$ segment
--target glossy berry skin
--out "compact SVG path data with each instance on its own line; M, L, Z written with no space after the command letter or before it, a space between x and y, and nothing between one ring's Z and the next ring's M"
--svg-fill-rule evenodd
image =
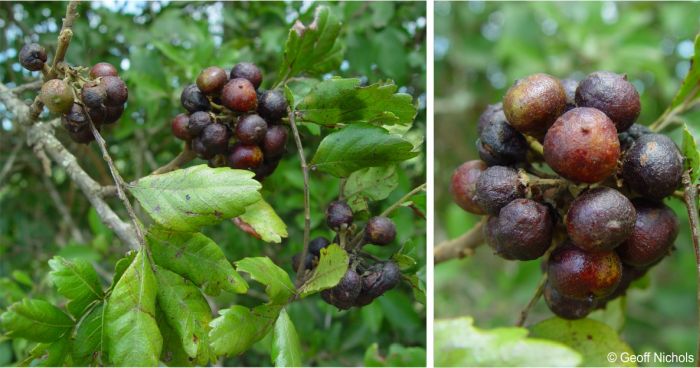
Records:
M376 216L369 219L364 230L364 239L369 243L377 245L387 245L394 241L396 237L396 227L393 221L387 217L381 216Z
M478 120L477 127L477 132L480 136L484 128L492 119L495 114L500 112L501 114L503 111L503 106L501 102L495 104L491 104L487 106L487 108L483 111Z
M542 256L551 245L554 222L548 207L529 199L516 199L501 209L494 228L492 223L491 228L495 233L495 242L489 244L499 256L511 260L533 260Z
M118 72L116 68L111 64L105 62L101 62L94 65L89 71L89 75L91 79L95 79L99 77L118 76Z
M330 203L325 212L327 226L336 231L340 230L343 225L348 227L352 224L353 220L353 213L351 208L346 202L342 201L334 201Z
M231 79L223 88L221 95L222 104L226 107L237 112L246 112L255 110L257 106L257 96L253 86L247 79L237 78L235 79Z
M663 203L638 198L633 201L637 214L635 225L631 234L616 250L624 264L639 268L650 266L661 259L669 253L679 232L679 221L673 211Z
M546 74L538 73L517 81L507 92L503 101L503 108L508 122L519 132L539 138L543 137L547 130L566 108L566 94L564 88L558 79Z
M259 167L263 162L263 154L259 147L255 145L251 145L235 144L227 157L229 168L249 170Z
M305 258L304 259L304 268L305 270L309 270L313 269L314 255L310 253L307 253ZM293 271L296 272L299 268L301 260L301 253L296 253L292 258L292 263Z
M487 214L476 202L476 183L481 173L489 167L483 161L477 160L472 160L464 163L455 170L452 176L449 189L454 202L467 212L479 215Z
M231 137L230 131L228 127L222 124L214 123L206 126L203 130L200 136L201 142L207 147L207 151L216 154L225 153L228 147L228 143Z
M201 92L207 95L214 95L219 94L224 85L228 82L228 76L225 70L219 67L212 66L202 70L196 80L196 84Z
M211 151L208 146L205 145L199 137L194 137L191 142L192 149L199 157L203 159L208 160L212 159L217 153Z
M110 124L115 122L119 120L119 119L122 115L124 110L124 105L121 105L117 106L106 106L105 108L104 123L106 124Z
M593 311L597 304L595 300L591 299L577 299L566 297L560 293L548 283L544 288L543 295L546 303L549 308L555 315L568 320L577 320L585 317Z
M230 79L240 78L248 80L253 86L255 90L259 87L262 82L263 77L261 72L255 64L247 62L237 63L231 70L230 75Z
M121 78L114 76L106 76L102 78L100 83L106 91L106 98L104 104L108 106L121 106L127 101L128 97L128 90L126 85Z
M254 179L259 181L263 180L274 172L279 164L279 159L271 158L273 159L268 160L267 157L264 157L263 163L258 166L252 170L256 174Z
M210 110L210 104L208 100L205 95L201 92L195 84L190 84L185 87L182 92L180 98L181 104L188 112L193 113L199 111L206 111Z
M400 269L396 263L391 261L389 261L382 264L376 264L368 271L362 275L362 288L360 293L355 301L355 306L361 307L370 304L373 300L382 295L386 292L396 287L400 282L401 276Z
M256 144L261 142L265 138L268 128L266 121L256 114L252 114L241 117L236 125L235 131L235 135L238 141L245 144Z
M648 127L635 123L630 126L627 130L618 134L618 138L620 142L622 152L623 151L627 151L632 146L634 142L642 136L648 134L653 133Z
M199 111L194 113L189 116L189 120L188 131L192 137L198 136L208 125L212 124L212 120L211 116L209 112L203 111Z
M511 168L502 166L492 166L483 171L477 180L475 188L476 192L476 203L487 213L496 216L502 208L512 201L518 198L524 197L525 189L520 180L517 171Z
M503 112L495 112L492 116L490 121L485 125L477 141L477 145L480 158L490 166L500 165L505 166L525 161L528 148L527 142L524 136L512 127L506 120Z
M544 142L544 158L548 165L561 176L573 181L587 183L596 183L610 176L615 172L620 154L620 147L616 129L611 120L602 112L593 108L577 107L563 114L547 132Z
M605 251L613 249L629 237L633 230L637 216L635 208L628 198L616 190L608 187L598 187L579 195L571 204L566 217L567 232L572 242L580 248L589 251Z
M672 194L681 184L683 169L683 159L677 147L673 141L664 135L653 133L639 137L625 155L622 167L622 176L626 184L634 191L645 197L653 199L661 199Z
M275 122L287 115L287 111L288 105L283 92L279 90L269 90L262 93L259 99L258 106L258 114L270 122Z
M71 108L73 104L74 98L73 92L70 86L65 81L58 79L53 79L46 82L41 88L39 96L40 99L51 112L60 114L63 113L67 113Z
M581 81L576 91L576 102L578 106L595 108L606 114L614 123L619 133L624 131L632 125L639 115L641 108L641 104L639 95L634 86L628 81L626 76L604 71L599 71L591 74Z
M286 143L288 139L288 129L282 125L273 125L268 128L262 143L262 149L266 158L277 158L283 155L286 150Z
M638 268L629 266L623 264L622 276L619 284L615 291L609 295L598 301L596 308L605 308L606 303L618 297L625 295L629 288L632 283L636 280L644 276L648 272L649 268Z
M107 93L104 85L100 84L96 82L87 82L83 87L81 91L81 99L86 106L90 107L97 108L103 105L107 97Z
M561 83L564 89L566 96L566 106L565 111L568 111L576 107L575 96L579 83L577 80L569 78L565 79L561 79Z
M355 306L355 302L362 289L362 279L355 270L349 269L340 281L335 287L322 291L321 295L324 301L341 309L349 309Z
M603 298L614 292L620 282L622 273L622 264L617 254L613 251L590 252L580 249L567 241L552 253L548 263L548 275L550 284L562 295L571 298L582 300Z
M171 124L171 128L173 135L177 138L182 140L187 141L191 140L192 138L188 129L189 121L189 115L182 113L176 116L172 119Z
M21 49L19 53L19 60L21 65L26 69L30 71L41 71L44 65L47 60L47 55L45 49L40 45L36 43L31 43L29 44L25 44Z
M329 240L324 237L317 237L310 241L308 246L309 252L310 253L316 256L320 256L321 249L328 247L331 243Z

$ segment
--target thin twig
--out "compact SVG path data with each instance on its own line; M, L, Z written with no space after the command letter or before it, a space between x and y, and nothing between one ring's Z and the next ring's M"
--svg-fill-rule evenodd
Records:
M698 315L700 319L700 221L698 213L698 208L697 199L698 191L697 187L693 184L689 171L686 171L683 175L683 179L682 179L685 190L684 200L688 213L696 260L698 284L697 289ZM700 338L698 344L698 351L697 358L700 359ZM700 320L699 321L698 332L698 336L700 336Z
M42 174L42 177L44 184L47 189L48 193L66 225L69 229L71 233L71 237L76 241L84 245L85 240L82 234L74 222L69 210L64 203L59 193L54 184L48 176Z
M193 160L197 157L195 152L191 150L189 144L186 144L182 152L171 161L165 165L153 171L151 175L163 174L178 169L183 165L187 164Z
M516 322L516 326L521 327L524 325L528 316L529 312L534 306L542 295L546 284L547 278L547 273L544 273L540 279L534 294L526 306L521 312L518 321Z
M9 155L8 158L0 172L0 188L2 185L2 183L11 170L13 166L19 151L23 144L23 143L20 139L15 145Z
M38 80L30 82L20 85L11 89L12 92L18 95L26 91L34 91L40 89L44 82L43 80Z
M64 60L65 56L73 34L72 29L74 22L77 17L77 7L80 1L74 0L67 5L66 13L58 39L58 44L47 79L51 79L56 77L58 64Z
M434 249L434 264L438 264L450 260L450 259L461 258L472 255L475 249L484 243L483 227L487 218L485 216L481 221L464 234L457 238L440 243Z
M290 109L289 118L292 131L297 148L303 173L304 189L304 222L303 249L300 257L301 261L297 270L296 281L299 285L302 279L305 263L302 261L305 259L308 252L308 246L310 234L310 203L309 180L309 173L308 166L306 161L300 136L296 125L294 109Z

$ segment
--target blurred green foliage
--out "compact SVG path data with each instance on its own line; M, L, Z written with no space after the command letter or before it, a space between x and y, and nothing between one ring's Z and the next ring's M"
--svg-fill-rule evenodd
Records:
M303 2L116 2L83 2L66 60L73 65L91 65L102 60L116 65L127 82L130 97L122 121L103 132L117 167L128 182L140 178L179 154L183 144L170 135L170 119L183 110L178 100L183 85L192 83L201 69L213 65L229 68L239 61L255 61L264 73L263 89L274 84L289 28L297 18L310 23L316 3ZM127 249L99 220L94 210L58 165L54 165L51 179L43 181L40 164L31 151L22 146L9 174L0 185L0 310L28 294L55 302L59 300L47 279L48 259L57 254L67 258L80 257L93 261L107 274L112 272L115 262ZM390 348L426 346L425 306L415 301L411 288L404 284L367 307L339 313L316 297L294 303L287 309L302 340L303 361L312 365L362 365L366 354L374 359L387 354ZM344 63L329 75L361 78L368 83L391 79L414 98L420 110L411 132L419 141L425 130L425 40L426 32L425 3L379 3L345 2L328 4L344 23L342 37L346 47ZM263 195L289 226L289 238L280 245L268 245L243 233L230 222L206 229L206 234L222 247L230 261L264 254L291 273L291 255L300 251L303 228L303 182L298 157L290 139L287 155L273 176L264 181ZM20 47L29 40L43 44L52 56L66 4L61 2L34 3L0 2L0 80L10 87L37 79L38 74L22 70L16 60ZM323 223L324 207L338 195L338 179L318 173L311 173L312 236L332 236ZM395 213L399 243L415 245L415 255L425 275L425 221L408 208L401 208ZM418 157L402 164L398 174L398 187L386 201L370 204L371 212L378 213L425 180L425 152ZM91 176L105 186L112 182L96 145L83 146L72 143L61 128L56 134ZM14 146L23 143L23 136L0 105L0 167L4 166ZM223 365L271 365L265 340L243 356L226 359ZM19 339L3 342L0 337L0 366L10 364L27 353L27 342ZM321 139L317 127L301 127L307 159L311 157ZM224 293L213 301L219 306L258 304L252 297ZM72 217L71 221L62 216L48 193L53 189ZM385 258L397 249L370 250ZM118 199L109 201L125 217ZM24 99L33 99L33 92L25 92ZM409 360L408 365L423 364Z
M594 70L607 70L627 74L641 94L642 112L638 122L644 124L652 123L670 103L689 67L693 52L693 41L700 24L698 5L694 3L547 2L521 3L466 2L462 3L436 2L435 7L435 92L435 243L455 237L472 227L478 219L451 203L448 187L452 171L462 162L478 158L475 147L477 119L487 104L500 102L508 87L517 79L540 71L560 77L581 78ZM604 312L596 312L593 316L621 329L622 336L637 353L652 352L695 353L697 334L695 264L686 213L682 203L675 199L667 201L681 219L682 231L676 242L676 252L651 271L642 288L633 289L624 303L618 303ZM437 318L464 315L474 316L476 325L483 328L513 325L533 293L540 275L540 262L507 262L493 255L488 247L480 247L472 258L440 264L435 270L435 310ZM552 315L541 300L528 318L532 325ZM695 132L700 131L697 112L690 112L684 118ZM680 145L680 129L671 132L671 137ZM619 314L624 307L624 322Z

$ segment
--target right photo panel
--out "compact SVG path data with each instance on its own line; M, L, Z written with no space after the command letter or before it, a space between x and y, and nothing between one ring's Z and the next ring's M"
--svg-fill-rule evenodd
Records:
M700 160L695 137L700 137L700 63L695 60L700 44L696 35L700 27L700 9L696 3L536 2L435 2L434 75L435 90L434 239L434 366L698 366L698 283L700 258L698 208L698 181Z

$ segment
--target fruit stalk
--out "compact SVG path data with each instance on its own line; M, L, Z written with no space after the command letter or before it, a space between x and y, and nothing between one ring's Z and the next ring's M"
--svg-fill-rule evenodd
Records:
M308 246L310 234L310 204L309 181L309 174L308 166L306 161L300 136L296 125L294 108L290 108L288 115L293 135L298 152L303 173L304 193L304 225L303 246L303 250L301 254L301 259L304 259L308 253ZM304 263L301 261L297 271L296 281L299 286L301 283L304 272Z
M463 258L472 254L473 254L475 248L484 243L484 237L482 229L485 223L486 217L483 217L482 220L473 227L467 232L457 238L440 243L434 249L434 264L438 264L454 258Z

